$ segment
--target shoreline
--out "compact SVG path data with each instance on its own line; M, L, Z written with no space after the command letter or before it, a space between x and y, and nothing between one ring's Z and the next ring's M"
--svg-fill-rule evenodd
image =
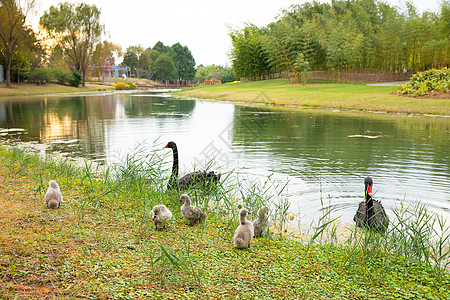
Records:
M206 86L190 88L174 93L175 96L200 99L209 99L215 101L225 101L233 103L245 103L277 108L284 107L295 109L308 108L368 113L380 113L396 115L395 114L425 116L450 117L450 97L441 99L409 97L395 94L396 86L356 84L349 83L345 84L337 83L306 85L293 85L280 80L267 80L264 81L227 84L212 86Z
M212 86L203 86L183 89L172 92L173 96L180 97L225 102L241 105L258 106L264 106L273 109L299 110L306 109L318 109L333 112L346 112L360 114L380 114L407 117L413 116L439 118L450 118L450 99L418 98L398 95L393 93L395 86L389 86L354 84L337 84L333 83L305 85L293 85L280 80L268 80L264 82L237 83ZM33 84L14 84L11 90L4 88L4 84L0 84L0 100L10 98L40 96L55 96L62 95L67 96L81 94L111 92L124 92L115 90L113 86L94 83L87 83L88 88L64 86L56 84L48 84L40 86ZM146 89L138 89L125 92L143 91Z
M153 186L135 172L140 163L128 166L116 180L106 174L96 176L88 167L78 168L51 160L43 160L19 150L0 147L0 176L3 180L0 186L2 231L0 235L0 298L28 297L33 299L42 297L112 299L132 298L181 299L331 299L387 299L393 296L401 298L423 294L445 299L450 296L447 286L450 281L450 272L428 265L416 258L383 252L379 247L384 239L379 234L357 230L352 244L342 245L332 241L306 245L274 233L253 240L249 249L236 249L233 245L234 230L238 223L236 218L225 217L211 209L204 224L189 226L182 221L178 193L166 192L164 181L155 181ZM156 231L148 214L150 208L163 202L174 213L167 230ZM50 179L57 180L63 195L63 206L58 209L45 208L44 195ZM318 229L333 235L333 228L320 225ZM368 280L374 284L369 286L360 284ZM363 237L370 234L371 239Z
M13 97L20 97L52 95L75 94L81 94L93 92L102 92L106 91L115 90L114 87L115 86L97 83L86 82L86 87L74 87L70 86L51 83L41 85L26 83L13 83L11 89L6 88L4 83L0 83L0 98Z

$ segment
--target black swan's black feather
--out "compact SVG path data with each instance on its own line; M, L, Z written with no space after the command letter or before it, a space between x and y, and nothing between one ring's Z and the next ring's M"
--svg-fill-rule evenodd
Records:
M217 174L213 171L208 172L204 171L198 171L190 173L184 176L178 180L178 171L179 167L178 156L178 152L177 147L175 143L171 141L163 148L171 148L173 151L173 160L172 173L167 186L168 189L175 189L186 190L190 188L195 187L203 189L217 184L220 180L221 174Z
M367 177L364 182L365 184L365 200L360 203L357 211L353 219L358 227L368 227L383 233L387 230L389 223L389 219L381 203L373 198L368 192L368 186L372 187L373 182L371 178Z

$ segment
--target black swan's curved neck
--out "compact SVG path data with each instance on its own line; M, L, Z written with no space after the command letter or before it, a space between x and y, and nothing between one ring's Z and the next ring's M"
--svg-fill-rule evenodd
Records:
M173 153L173 160L172 173L169 182L169 188L176 186L178 183L178 172L179 166L178 155L178 151L176 145L174 145L173 149L172 147Z
M367 183L365 188L366 202L366 216L369 223L369 225L373 216L373 202L371 188Z

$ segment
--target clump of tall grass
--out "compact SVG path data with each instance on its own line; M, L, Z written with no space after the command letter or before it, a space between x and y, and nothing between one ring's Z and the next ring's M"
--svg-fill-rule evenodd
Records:
M444 270L448 268L450 264L450 226L447 219L432 212L427 206L420 202L410 204L406 204L402 201L393 211L395 218L391 221L388 229L384 235L367 228L362 230L356 227L352 231L350 236L346 242L347 247L346 250L347 256L346 263L359 266L358 270L368 274L373 271L373 266L375 262L379 267L381 277L383 268L389 268L388 261L379 259L384 254L388 254L398 258L405 258L404 262L406 267L409 259L421 261L437 270ZM386 263L383 267L383 262Z
M429 207L420 202L413 203L407 205L402 201L399 207L393 210L396 218L396 222L392 224L392 228L388 232L386 236L388 242L386 250L397 255L419 259L432 266L447 268L450 264L450 226L447 218L430 211Z
M153 272L159 275L160 282L163 283L165 273L171 268L174 270L187 274L193 277L198 287L202 287L201 279L202 273L197 269L203 269L198 266L199 262L199 258L192 255L189 241L185 237L181 237L183 241L184 247L184 251L173 251L169 249L159 240L159 255L154 249L147 251L149 257Z

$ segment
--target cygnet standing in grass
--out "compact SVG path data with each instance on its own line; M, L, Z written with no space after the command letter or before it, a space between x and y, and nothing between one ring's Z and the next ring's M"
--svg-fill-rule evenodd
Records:
M235 232L234 239L234 244L236 248L249 248L250 246L251 241L254 235L254 232L253 223L247 220L246 217L248 214L248 210L244 208L240 210L239 218L240 216L240 224L237 228Z
M62 200L62 195L60 189L58 185L55 180L50 180L48 189L45 195L46 204L48 208L52 208L55 209L60 207Z
M187 194L182 194L179 202L183 204L180 209L182 214L187 221L190 226L192 226L198 222L203 222L206 216L200 209L192 205L191 204L191 200Z
M257 213L258 217L253 223L254 231L254 237L262 237L262 236L266 231L268 227L268 216L269 208L266 206L264 206L259 209Z
M157 205L153 207L152 212L151 214L155 225L156 230L158 230L167 229L166 225L172 217L172 213L171 212L165 205L161 204L162 205Z

